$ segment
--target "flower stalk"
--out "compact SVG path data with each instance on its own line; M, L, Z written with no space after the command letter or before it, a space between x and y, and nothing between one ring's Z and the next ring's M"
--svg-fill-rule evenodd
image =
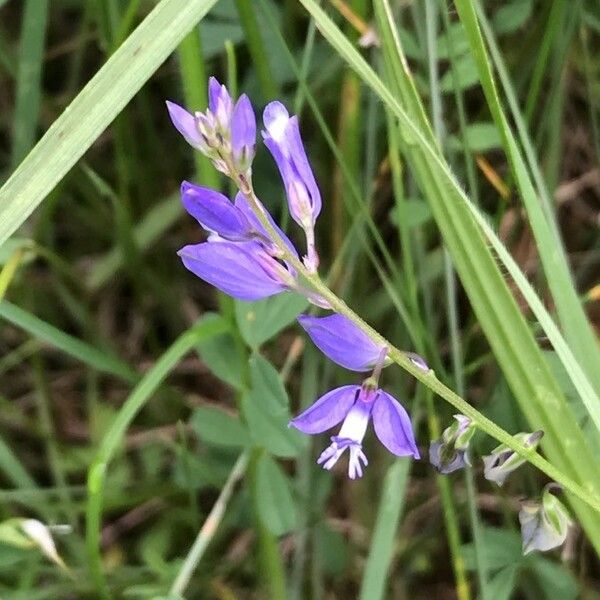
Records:
M560 484L569 492L600 513L600 499L592 495L576 482L565 475L534 450L516 440L511 435L481 413L438 379L433 370L425 371L414 363L408 355L397 348L369 325L326 285L317 273L310 272L301 261L291 253L278 233L259 208L259 204L251 183L244 177L236 173L233 179L276 245L281 251L283 259L290 264L315 292L327 301L334 311L347 317L374 342L388 348L388 357L394 362L450 404L462 414L469 418L476 427L514 451L549 477Z

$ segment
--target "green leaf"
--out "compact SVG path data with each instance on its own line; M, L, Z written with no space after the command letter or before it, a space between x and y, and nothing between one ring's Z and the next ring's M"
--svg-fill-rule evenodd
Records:
M512 598L515 587L519 566L518 564L512 564L501 569L490 578L488 582L486 591L488 595L487 597L494 600L509 600Z
M540 556L535 556L531 562L529 567L536 577L540 586L544 593L544 597L550 600L574 600L581 597L580 592L580 586L570 570L559 564Z
M465 132L466 141L470 152L483 152L502 147L502 142L498 130L493 122L480 122L467 125ZM458 150L462 148L462 141L453 136L447 141L450 148Z
M482 530L483 545L485 549L485 560L487 567L491 570L500 569L523 561L520 535L514 531L504 529L488 527ZM474 570L476 566L474 551L474 545L471 543L463 546L462 551L463 556L466 566L469 570Z
M246 358L242 350L230 332L205 340L199 345L197 349L203 361L212 373L236 389L243 389L246 364ZM219 318L216 314L213 318Z
M220 409L213 407L198 407L193 413L190 420L190 424L192 428L196 433L201 441L210 444L237 447L243 447L249 445L250 441L250 437L246 427L242 424L238 418L231 415Z
M400 206L395 207L391 212L391 220L397 226L402 220L404 225L408 229L421 227L423 225L432 220L433 216L429 204L423 200L417 199L408 199Z
M86 343L67 334L18 307L6 301L1 301L0 306L0 318L4 319L29 333L34 337L47 343L78 360L99 371L110 374L130 382L136 381L139 376L123 361Z
M20 54L17 78L16 94L13 125L12 165L14 169L31 148L35 140L41 97L41 80L48 13L49 0L27 0L24 4L20 43Z
M470 54L464 54L455 60L455 67L457 82L454 80L455 75L452 69L448 68L439 81L439 86L442 93L449 93L454 91L455 87L459 90L467 89L476 85L479 81L479 77L476 64Z
M293 530L297 522L297 512L290 488L289 480L278 464L267 454L262 454L258 460L256 468L256 488L258 511L261 520L267 529L276 535L283 535Z
M533 0L513 0L512 2L506 3L498 8L494 15L492 22L494 30L499 34L504 34L516 31L524 25L531 16L533 11Z
M255 302L235 301L235 308L236 318L240 332L249 346L255 349L272 338L295 319L309 305L305 297L295 293L288 292Z
M439 59L449 60L451 56L450 51L450 46L452 49L454 59L466 54L469 49L469 43L462 23L458 22L455 22L450 25L449 29L438 37L437 42L437 55Z
M282 382L275 368L261 356L255 356L250 359L250 370L251 388L242 397L242 410L252 437L256 444L262 446L277 456L286 457L296 457L306 445L306 440L304 436L294 429L289 429L288 424L291 417L288 408L289 400Z
M186 35L214 4L217 0L162 0L109 59L64 111L0 190L0 245L4 242L23 222L95 141Z

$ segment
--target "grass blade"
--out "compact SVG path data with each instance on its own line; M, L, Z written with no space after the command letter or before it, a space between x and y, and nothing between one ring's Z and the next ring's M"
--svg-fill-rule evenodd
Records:
M26 331L34 337L53 346L63 352L99 371L113 375L128 382L135 382L139 376L121 360L117 357L108 354L62 331L57 328L7 301L0 301L0 318L1 318Z
M388 470L384 478L382 492L369 553L361 586L360 600L378 600L385 597L387 582L388 571L393 555L397 529L404 504L404 497L409 471L410 461L405 459L396 461Z
M0 245L18 228L120 112L127 103L188 33L216 2L216 0L162 0L110 58L65 110L0 190Z
M550 199L522 116L510 83L510 79L503 64L497 64L504 84L505 91L510 92L509 99L522 143L537 186L536 190L530 177L526 165L502 108L492 73L492 69L481 32L473 0L457 0L456 7L467 34L482 85L490 110L503 139L503 145L522 196L549 286L556 305L556 309L566 338L598 394L600 394L600 353L597 341L585 314L570 273L566 256L555 221ZM495 44L491 29L480 10L482 22L488 41L494 50ZM497 61L502 61L496 48L494 54Z
M401 135L413 173L431 205L433 213L482 328L525 416L532 425L545 429L544 449L555 464L591 490L597 490L600 477L600 467L591 452L563 395L500 272L478 227L465 204L468 200L435 146L427 120L401 53L396 68L401 93L395 93L385 85L314 0L300 0L316 21L322 33L338 52L390 108L399 122ZM600 524L593 511L571 497L579 518L596 548L600 551ZM568 443L579 449L577 457L565 450ZM409 108L404 109L398 98Z
M190 351L199 343L228 330L228 325L223 319L213 319L200 322L181 335L144 376L124 403L112 424L102 439L96 458L88 471L88 497L86 513L86 542L92 575L98 591L103 590L103 597L110 597L102 570L100 536L102 501L106 472L110 462L118 449L129 426L144 405L152 396L173 367Z
M17 78L13 128L12 153L11 161L14 169L34 144L41 98L41 77L48 11L48 0L26 0L24 7L23 21L21 30L20 55Z

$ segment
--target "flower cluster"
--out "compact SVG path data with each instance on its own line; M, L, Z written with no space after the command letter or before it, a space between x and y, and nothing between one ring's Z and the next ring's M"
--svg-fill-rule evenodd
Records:
M212 77L209 83L209 105L206 112L191 113L174 103L166 102L172 122L188 143L211 159L215 167L231 179L239 190L232 202L218 191L184 181L180 187L183 206L208 234L206 242L184 246L178 253L185 267L202 279L235 298L248 301L262 299L290 289L303 294L316 306L332 309L325 299L301 282L300 271L309 283L319 267L314 228L322 206L320 192L302 142L297 116L290 116L284 105L277 101L269 103L264 109L262 138L276 163L285 189L290 215L303 230L306 241L306 254L301 261L298 251L255 194L252 182L252 164L256 147L256 119L250 100L243 94L235 103L225 87ZM340 424L341 428L318 458L317 463L329 471L348 449L348 474L351 479L360 478L368 461L362 446L370 420L378 440L394 455L419 457L410 417L394 397L379 387L380 372L389 364L388 349L368 336L358 324L340 313L324 317L301 315L297 321L321 351L334 362L351 371L372 373L359 385L346 385L327 392L288 425L306 434L319 434ZM552 549L564 541L571 522L563 506L547 487L540 503L524 503L520 515L524 552ZM432 441L429 450L430 462L442 473L450 473L470 465L469 446L476 425L464 415L455 415L455 422L443 432L441 439ZM526 461L506 445L500 445L483 458L485 478L501 486L509 475ZM544 432L540 431L513 436L523 447L535 449ZM429 368L421 356L406 352L406 358L427 373Z
M234 181L239 190L233 202L218 191L186 182L181 185L182 203L187 212L195 218L208 235L207 241L186 246L178 252L185 267L199 277L227 294L242 300L258 300L289 290L304 294L314 305L329 309L329 305L322 297L302 285L293 264L300 256L291 241L278 226L254 193L251 167L256 145L256 119L250 102L244 94L234 103L226 88L211 77L209 85L209 107L205 113L192 113L169 101L167 105L172 122L188 143L211 159L215 167ZM344 386L327 393L305 412L291 421L290 425L308 434L320 433L343 422L338 435L331 438L331 445L319 456L318 463L329 470L349 448L349 476L353 479L362 475L362 466L368 463L361 444L371 418L377 438L394 455L419 457L409 416L401 405L389 394L377 387L381 369L389 363L386 349L372 341L358 326L341 314L321 318L302 315L298 320L324 354L348 370L374 372L360 385ZM284 105L276 101L267 105L263 113L263 141L275 160L285 188L290 214L305 233L307 251L302 263L308 272L316 273L319 263L314 232L316 220L321 210L321 196L301 139L297 116L290 116ZM429 368L419 356L411 354L407 357L426 372Z

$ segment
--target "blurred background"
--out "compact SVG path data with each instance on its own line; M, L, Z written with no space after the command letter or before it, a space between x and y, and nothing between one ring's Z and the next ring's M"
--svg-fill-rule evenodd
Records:
M0 587L1 598L236 598L478 598L481 569L473 543L475 531L484 550L488 600L600 598L600 562L578 525L561 551L523 556L517 515L521 498L536 498L547 479L529 465L522 468L500 489L482 478L481 456L497 445L480 433L473 440L473 470L439 478L427 460L429 439L451 422L453 410L397 368L385 371L383 383L412 412L422 461L395 460L367 433L369 466L362 481L347 481L344 463L328 474L313 463L329 438L307 439L286 429L288 419L332 387L361 381L324 360L293 320L308 305L291 294L251 305L226 298L184 269L175 253L181 246L203 240L201 229L180 207L179 184L184 178L229 192L229 184L189 147L171 125L164 103L167 99L204 111L207 76L216 75L235 94L248 93L259 117L268 100L279 99L300 116L301 132L324 199L316 234L324 276L349 305L399 347L422 353L441 379L509 432L530 431L451 266L430 208L402 158L382 104L325 41L301 4L292 0L219 0L14 236L0 248L0 521ZM488 0L480 2L505 75L505 86L520 108L547 186L578 291L596 331L599 325L600 193L600 4L592 0ZM390 5L409 64L443 150L458 180L488 217L526 275L552 311L535 243L481 88L473 54L451 1L391 0ZM89 80L157 3L145 0L0 0L0 182L6 179ZM96 551L85 543L85 515L95 512L85 486L89 469L140 378L150 372L154 386L132 398L140 410L114 450L106 475ZM326 0L320 4L376 70L384 69L373 9L369 0ZM302 241L289 216L278 171L260 143L253 170L257 193L294 240ZM35 548L15 543L13 519L22 517L71 528L52 532L65 570ZM197 534L215 504L225 510L219 527L207 533L196 568L184 588L172 589ZM565 373L542 333L533 329L585 432L589 424ZM108 584L103 588L93 568L101 562ZM515 289L523 314L531 321L528 306ZM163 360L165 380L154 369Z

